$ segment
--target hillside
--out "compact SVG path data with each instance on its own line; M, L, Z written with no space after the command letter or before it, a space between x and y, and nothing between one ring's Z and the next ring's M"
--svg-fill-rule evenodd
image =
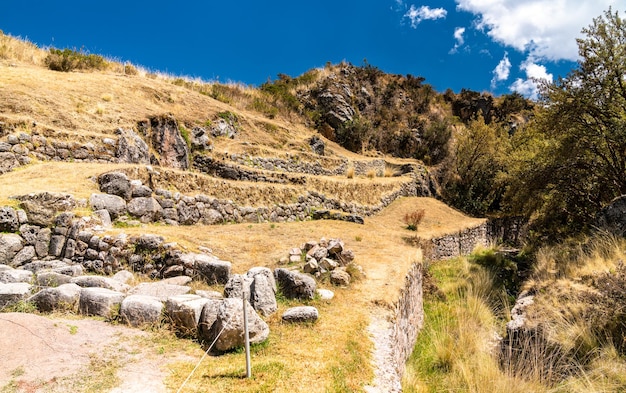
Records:
M485 220L468 217L433 198L438 188L426 165L412 154L390 155L364 148L349 150L314 127L321 127L302 111L289 112L282 101L269 99L266 90L227 85L216 85L155 74L131 66L108 62L106 67L59 73L46 67L47 52L12 37L0 35L0 206L6 214L28 208L24 198L67 192L74 208L64 218L94 226L98 239L136 239L148 234L158 235L177 250L173 255L209 255L232 263L232 274L245 274L252 267L280 268L291 249L309 241L339 238L355 255L351 285L336 286L320 275L318 286L335 291L333 300L315 299L302 301L278 298L278 311L265 319L271 329L267 342L254 348L254 380L239 380L241 353L232 352L205 360L210 366L193 376L187 391L202 391L209 388L236 391L355 391L373 383L381 392L390 388L379 368L388 361L376 354L395 312L401 312L409 276L416 270L421 275L421 250L414 245L483 225ZM202 349L191 339L176 339L164 326L147 327L148 339L132 342L133 349L153 360L135 365L145 372L163 376L161 389L177 389L202 355ZM25 364L9 363L0 373L1 388L20 390L24 385L53 391L82 383L85 372L99 374L106 386L123 388L130 371L121 364L130 359L107 350L58 378L42 377ZM106 194L104 179L110 172L131 180L134 187L149 191L149 199L162 205L142 214L129 207L143 197L127 198L128 209L119 214L94 212L93 194ZM282 322L280 316L287 308L303 304L315 306L321 315L316 323L296 326ZM29 223L16 231L3 229L0 240L26 236L26 229L46 232L48 224L55 236L66 236L67 245L79 242L58 224ZM113 260L104 258L106 270L85 256L82 260L87 272L113 272L131 266L128 256ZM144 270L147 275L136 274L135 283L176 274L167 264L160 270ZM406 229L405 214L423 209L426 214L416 233ZM141 254L147 265L157 264L161 256ZM224 290L195 280L196 290ZM17 334L22 330L13 323L12 333ZM34 210L27 210L29 220L36 216ZM115 348L120 342L108 342L108 348ZM417 307L408 310L409 314L421 312ZM310 97L309 106L321 97ZM58 251L70 255L67 246ZM40 260L52 261L53 254ZM138 245L129 244L132 253Z

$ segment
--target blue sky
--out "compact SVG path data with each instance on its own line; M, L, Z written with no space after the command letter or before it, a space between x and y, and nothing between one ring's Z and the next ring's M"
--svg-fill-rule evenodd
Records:
M101 2L66 0L62 2L8 0L2 7L0 27L5 33L26 38L41 46L80 48L157 71L211 81L234 81L257 86L280 73L296 76L312 68L345 60L360 66L364 60L386 72L422 76L440 92L450 88L457 92L462 88L504 94L514 90L531 97L537 93L530 77L550 79L565 75L576 65L577 51L575 37L609 6L622 13L626 10L626 0L400 0L236 1L126 1L112 0Z

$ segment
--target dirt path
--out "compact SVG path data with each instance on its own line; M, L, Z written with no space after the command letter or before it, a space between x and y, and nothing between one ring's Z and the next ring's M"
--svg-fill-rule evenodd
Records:
M0 317L0 351L2 358L0 365L0 392L64 392L68 391L157 392L165 392L166 363L157 355L158 351L144 340L150 334L140 330L89 319L53 319L38 315L21 313L2 313Z

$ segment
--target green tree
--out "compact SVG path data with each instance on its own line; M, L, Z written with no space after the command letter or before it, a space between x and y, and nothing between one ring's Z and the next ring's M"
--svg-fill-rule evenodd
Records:
M511 172L512 183L508 193L512 208L534 217L536 226L545 234L556 236L581 230L590 226L597 211L615 197L626 193L626 26L619 14L608 9L603 16L595 18L590 26L582 30L584 37L577 40L580 58L578 67L564 78L559 78L555 83L542 83L541 90L540 108L535 125L518 137L525 149L517 152Z

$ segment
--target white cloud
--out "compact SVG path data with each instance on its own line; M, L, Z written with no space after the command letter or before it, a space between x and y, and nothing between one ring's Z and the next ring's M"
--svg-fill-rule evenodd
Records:
M510 91L515 91L523 95L532 99L538 99L538 86L541 81L553 82L553 75L547 72L547 70L545 66L535 63L533 58L529 57L520 67L522 71L525 71L527 79L517 78L509 88Z
M449 52L451 54L457 53L459 47L460 47L465 43L464 38L463 34L464 34L466 29L463 27L456 27L454 31L454 37L456 41L455 45L454 46Z
M507 80L509 77L511 67L511 63L508 57L508 53L505 52L504 56L493 71L494 76L491 81L491 86L493 90L498 82Z
M424 20L434 20L446 17L447 13L446 9L440 8L431 8L427 6L421 6L417 8L413 5L411 5L408 11L405 13L404 18L410 19L412 28L416 28L418 24Z
M456 39L457 43L459 46L464 44L464 39L463 35L465 32L465 28L463 27L456 27L454 33L454 38Z
M477 16L477 27L485 31L494 40L506 46L510 46L521 52L527 52L535 58L552 61L561 60L578 60L578 52L575 38L580 36L581 28L589 26L594 17L600 16L610 6L618 7L618 3L624 0L467 0L457 0L457 9L470 12Z

